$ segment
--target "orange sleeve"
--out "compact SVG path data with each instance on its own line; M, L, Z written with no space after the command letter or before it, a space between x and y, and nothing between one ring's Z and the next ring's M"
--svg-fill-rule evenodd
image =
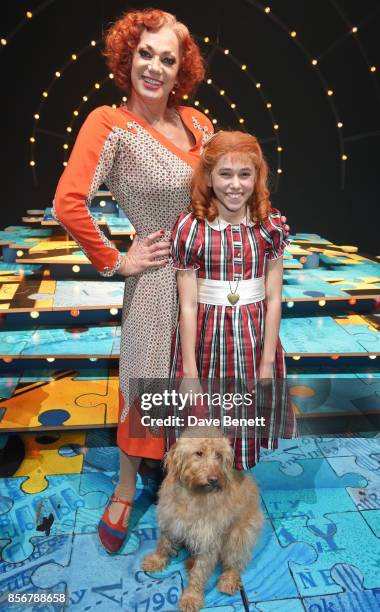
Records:
M122 255L108 239L89 212L89 205L100 185L105 182L113 164L113 160L118 148L118 140L117 133L113 131L111 108L103 106L96 109L88 116L79 133L66 168L58 184L53 205L53 215L80 246L98 272L104 276L112 276L120 267Z

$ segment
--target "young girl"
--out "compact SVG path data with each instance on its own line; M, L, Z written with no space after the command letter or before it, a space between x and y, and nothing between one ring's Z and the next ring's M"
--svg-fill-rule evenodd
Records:
M221 390L226 388L222 381L252 381L274 379L282 379L277 394L277 414L270 414L264 430L240 427L233 441L235 453L235 467L246 470L257 462L260 445L275 447L278 434L289 438L294 434L295 422L284 393L286 375L283 351L279 338L283 265L282 256L288 242L285 238L278 210L271 208L267 183L268 167L256 138L246 133L220 131L208 141L193 176L190 212L184 212L179 217L172 234L171 256L176 270L180 309L179 320L173 340L171 379L218 379ZM175 442L172 432L168 444ZM237 412L243 415L244 407Z

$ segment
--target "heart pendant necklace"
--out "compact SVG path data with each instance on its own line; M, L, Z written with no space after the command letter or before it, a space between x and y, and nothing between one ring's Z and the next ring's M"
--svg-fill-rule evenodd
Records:
M227 295L227 299L232 306L235 306L238 302L241 296L237 292L240 280L239 278L236 282L236 285L234 291L230 281L228 278L228 282L230 291ZM219 217L218 219L218 223L220 234L221 241L225 255L227 263L228 263L228 248L227 244L225 244L220 224ZM234 258L232 254L233 276L234 281L235 279ZM232 225L231 227L231 240L232 238ZM246 217L246 224L247 222L247 215Z
M229 301L232 306L235 306L238 301L239 301L240 297L240 295L236 292L237 288L237 285L234 293L231 291L227 296L228 301ZM238 283L237 284L238 286Z

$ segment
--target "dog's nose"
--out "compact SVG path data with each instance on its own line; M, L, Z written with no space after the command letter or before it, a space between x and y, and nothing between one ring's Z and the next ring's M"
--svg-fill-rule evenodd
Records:
M209 476L208 479L208 484L212 485L216 485L218 482L218 478L215 476Z

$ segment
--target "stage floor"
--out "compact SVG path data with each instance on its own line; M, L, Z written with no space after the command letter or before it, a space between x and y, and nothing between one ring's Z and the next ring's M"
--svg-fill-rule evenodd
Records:
M40 609L25 605L8 607L7 593L68 593L68 603L51 605L45 610L152 611L173 611L187 580L184 564L185 552L173 559L166 570L158 574L147 575L139 569L142 558L155 547L158 533L152 489L142 487L141 480L132 516L130 536L119 554L110 556L102 549L97 536L97 524L117 480L118 452L106 432L22 435L26 455L14 475L2 480L0 510L2 562L0 566L0 609L14 611ZM265 524L248 569L243 573L243 591L232 596L223 595L216 590L217 571L208 582L204 609L222 612L239 611L291 612L333 610L344 612L380 610L380 476L379 471L380 437L303 438L280 441L279 450L262 452L261 462L251 471L260 485ZM36 513L40 523L52 513L54 519L49 536L36 529Z

